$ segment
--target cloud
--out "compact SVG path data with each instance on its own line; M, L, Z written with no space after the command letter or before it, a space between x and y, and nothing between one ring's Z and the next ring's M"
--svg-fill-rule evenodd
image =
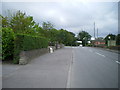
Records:
M29 15L33 16L36 22L41 24L44 21L48 21L52 22L55 26L55 28L60 29L62 28L75 33L77 34L80 30L84 30L88 32L92 35L93 35L93 23L96 22L96 28L100 29L99 30L99 36L103 36L104 37L108 34L110 33L117 34L118 29L117 31L118 24L117 26L118 20L118 11L117 2L87 2L89 3L81 2L83 3L79 2L31 2L33 3L27 2L19 3L15 2L4 2L3 5L3 14L7 9L14 10L20 10L26 12L28 16Z

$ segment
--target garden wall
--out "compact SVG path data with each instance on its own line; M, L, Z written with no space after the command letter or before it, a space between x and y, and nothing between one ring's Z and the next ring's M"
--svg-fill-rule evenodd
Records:
M39 49L27 51L22 51L20 54L19 64L24 65L31 61L33 59L39 56L49 52L48 48L41 48L43 49Z
M31 59L36 56L48 51L49 50L46 50L48 46L48 40L46 38L42 37L34 36L23 34L17 34L14 40L14 58L13 63L17 64L23 62L23 64L28 62L27 61L31 58ZM24 61L24 57L26 60ZM23 61L20 60L22 60L23 58Z
M42 55L46 53L50 53L50 48L52 48L54 53L55 49L56 51L56 47L54 46L48 46L48 48L37 49L35 50L25 51L21 51L20 56L19 63L20 65L24 65L28 63L33 59ZM58 44L58 47L57 48L59 49L64 47L64 45L62 44Z

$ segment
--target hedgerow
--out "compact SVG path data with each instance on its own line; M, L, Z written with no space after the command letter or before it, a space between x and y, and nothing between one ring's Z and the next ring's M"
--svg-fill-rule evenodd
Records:
M24 34L17 34L15 37L14 44L15 42L14 47L14 58L13 62L16 63L20 62L19 61L19 57L20 59L19 55L21 51L27 51L36 49L47 48L48 46L48 39L47 39L43 37L35 36Z
M5 60L9 58L9 59L13 57L14 47L14 33L12 29L10 28L2 28L2 60Z

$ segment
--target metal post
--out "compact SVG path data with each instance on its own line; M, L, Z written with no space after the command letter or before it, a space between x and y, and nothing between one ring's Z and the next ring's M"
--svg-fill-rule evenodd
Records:
M94 39L95 37L95 21L94 23Z
M97 39L98 37L98 27L97 29Z

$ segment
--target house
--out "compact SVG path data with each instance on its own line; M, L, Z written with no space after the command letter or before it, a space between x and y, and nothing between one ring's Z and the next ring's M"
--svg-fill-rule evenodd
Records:
M114 40L108 40L108 46L116 46L116 41Z
M92 45L95 46L105 46L105 40L101 38L97 38L97 39L91 41Z

